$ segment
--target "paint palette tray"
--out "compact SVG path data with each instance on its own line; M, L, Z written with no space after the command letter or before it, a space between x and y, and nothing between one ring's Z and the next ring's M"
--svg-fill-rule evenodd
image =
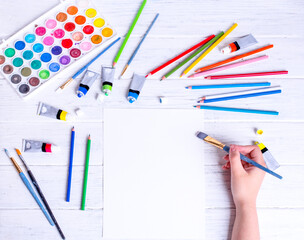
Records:
M5 77L21 97L26 97L63 70L70 66L76 61L83 58L89 53L93 51L115 36L115 32L102 15L98 14L96 9L92 4L90 0L66 0L25 27L0 45L0 71Z

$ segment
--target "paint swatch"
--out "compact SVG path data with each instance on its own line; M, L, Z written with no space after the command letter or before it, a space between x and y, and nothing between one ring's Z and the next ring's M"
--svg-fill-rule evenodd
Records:
M28 95L44 83L63 70L88 53L104 43L115 35L115 32L105 19L104 17L99 14L96 9L89 0L68 0L60 4L20 31L4 43L0 45L0 71L15 89L20 96L24 97Z

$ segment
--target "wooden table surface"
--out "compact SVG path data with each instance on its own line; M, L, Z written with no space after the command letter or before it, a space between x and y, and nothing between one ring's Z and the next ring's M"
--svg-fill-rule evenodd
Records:
M84 99L78 99L75 94L78 81L61 94L55 94L54 90L85 63L80 61L59 77L54 78L48 86L28 100L21 100L3 77L0 78L0 146L8 148L12 152L15 147L21 148L22 139L39 139L55 143L63 148L61 154L24 154L48 200L67 239L100 239L102 235L103 195L103 114L104 108L191 108L196 99L204 94L223 92L223 90L188 91L183 88L188 85L206 83L206 79L188 80L178 78L180 71L167 80L160 83L160 78L165 71L160 72L147 80L138 102L131 105L125 99L133 72L144 74L208 36L228 29L235 21L240 25L218 46L221 47L239 37L252 33L260 43L248 50L274 43L274 48L265 52L270 58L262 63L257 63L234 70L229 70L224 73L244 73L254 71L288 70L290 75L254 79L213 81L215 83L261 81L271 81L272 85L282 85L283 93L279 95L224 102L216 105L280 111L280 116L272 116L209 111L205 112L205 131L225 143L250 144L259 140L265 144L281 165L277 172L285 177L282 181L267 175L262 186L257 203L260 226L261 238L267 240L282 239L291 239L295 240L304 238L304 113L304 76L303 72L304 4L303 0L244 0L219 1L207 0L203 1L191 0L149 0L117 66L115 86L112 95L102 103L96 102L96 94L100 92L101 83L96 83ZM1 150L0 155L0 239L11 240L24 239L61 239L56 229L51 227L21 181L10 161ZM224 153L209 145L205 145L206 193L206 239L230 239L235 212L230 190L230 174L221 170ZM16 0L0 2L0 38L7 38L57 4L57 0ZM93 0L96 6L116 29L119 35L124 36L142 0L100 0ZM85 115L70 124L35 115L39 101L73 112L79 107ZM92 147L87 196L87 211L80 211L85 154L85 142L89 132L92 137ZM76 129L76 139L71 203L65 202L70 140L70 131L73 124ZM119 74L157 12L161 13L159 19L123 79L117 80ZM101 65L111 65L120 43L92 65L91 70L100 71ZM201 67L226 58L216 47L197 67ZM167 96L168 104L162 106L159 102L158 96ZM258 139L254 128L264 129L264 134Z

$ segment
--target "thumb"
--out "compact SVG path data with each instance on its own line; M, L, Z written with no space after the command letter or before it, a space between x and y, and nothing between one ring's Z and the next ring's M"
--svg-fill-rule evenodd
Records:
M229 157L231 168L232 175L233 174L240 174L246 171L244 169L241 162L240 155L239 151L236 149L235 145L232 145L230 146Z

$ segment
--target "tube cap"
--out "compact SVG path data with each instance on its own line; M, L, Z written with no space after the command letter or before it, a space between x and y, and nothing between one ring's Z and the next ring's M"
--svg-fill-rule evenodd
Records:
M221 49L221 51L223 54L227 54L231 53L231 48L229 45Z
M138 94L133 92L129 92L128 95L128 97L127 98L130 103L132 103L136 101L139 95Z
M88 90L85 88L80 86L78 89L77 94L78 97L80 98L84 96L84 94L85 96Z
M51 147L51 151L52 153L56 153L60 152L61 148L60 150L60 147L52 144Z

